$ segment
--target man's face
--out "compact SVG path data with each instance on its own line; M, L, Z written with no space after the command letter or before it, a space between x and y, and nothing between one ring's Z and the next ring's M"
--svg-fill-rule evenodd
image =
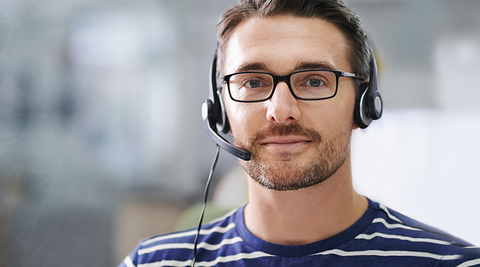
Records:
M284 81L278 84L271 99L256 103L241 103L232 101L224 89L224 99L235 144L252 152L252 160L240 162L250 176L265 187L280 190L293 190L315 185L327 179L341 168L349 153L351 131L355 126L353 119L355 91L351 78L339 78L338 91L334 98L316 101L296 100ZM226 55L224 69L226 74L243 71L264 71L279 75L285 75L301 69L322 68L352 72L347 56L347 43L340 31L331 23L315 18L308 19L289 16L277 16L269 18L251 18L241 23L234 31L226 46Z

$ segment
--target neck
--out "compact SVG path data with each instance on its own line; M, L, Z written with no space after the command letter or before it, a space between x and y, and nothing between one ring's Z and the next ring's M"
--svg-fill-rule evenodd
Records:
M349 155L342 167L330 178L318 185L298 190L288 191L277 191L265 188L249 178L249 202L245 209L245 222L247 227L254 235L268 242L285 245L298 245L311 243L325 239L341 232L349 227L359 219L367 209L368 203L366 199L355 192L352 183L350 156Z

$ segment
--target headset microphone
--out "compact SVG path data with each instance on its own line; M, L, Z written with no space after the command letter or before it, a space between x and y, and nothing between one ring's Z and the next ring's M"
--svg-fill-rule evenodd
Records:
M220 127L220 129L223 133L227 133L229 130L229 124L226 112L223 106L222 97L219 90L218 90L216 78L217 51L215 54L211 69L211 86L212 90L210 93L210 98L204 101L202 108L202 117L205 130L215 143L229 153L243 160L247 161L251 159L251 153L244 149L235 146L218 133L217 127Z

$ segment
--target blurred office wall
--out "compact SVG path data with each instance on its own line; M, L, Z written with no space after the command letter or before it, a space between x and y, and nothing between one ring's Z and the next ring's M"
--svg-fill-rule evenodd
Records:
M475 167L479 159L480 141L477 136L480 131L480 86L476 81L480 68L480 19L475 14L480 8L480 2L475 1L349 1L362 19L368 35L380 59L380 88L387 108L383 118L364 131L355 131L352 144L354 181L360 192L414 218L459 236L478 245L480 241L480 233L476 227L479 217L477 207L480 203L478 192L480 175Z
M222 12L236 3L229 0L66 1L50 0L23 1L0 0L0 266L116 266L140 238L172 230L183 210L200 200L215 148L203 130L200 113L201 104L208 95L210 66L216 43L214 26ZM355 183L360 193L480 245L480 233L476 230L479 178L475 165L479 158L480 87L475 79L480 71L480 20L476 15L480 5L479 1L347 0L360 17L380 62L380 88L386 107L384 117L366 130L356 130L352 145ZM236 159L222 152L214 184L236 166Z

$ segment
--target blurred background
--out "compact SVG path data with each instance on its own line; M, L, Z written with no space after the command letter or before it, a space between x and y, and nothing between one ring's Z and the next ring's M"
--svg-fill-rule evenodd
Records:
M68 0L0 0L0 267L55 266L116 266L134 247L139 239L185 227L179 223L189 207L201 201L204 186L215 151L215 145L203 131L200 108L209 91L209 70L216 43L215 25L221 13L237 2L229 0ZM478 171L480 144L480 87L478 80L480 69L480 0L347 0L347 4L359 15L376 53L380 71L379 86L386 106L384 117L365 130L355 130L352 146L355 185L360 193L410 216L480 245L480 233L478 229L480 196L480 175ZM211 199L220 208L227 209L245 202L244 176L237 168L237 160L223 151L213 183Z

